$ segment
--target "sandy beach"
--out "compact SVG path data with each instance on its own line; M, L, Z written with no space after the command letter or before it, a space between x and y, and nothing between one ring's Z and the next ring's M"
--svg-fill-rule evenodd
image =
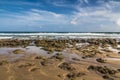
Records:
M105 38L107 39L72 39L66 40L67 39L62 40L54 39L45 40L47 39L37 40L31 40L3 39L0 40L0 80L120 80L120 51L119 42L116 41L116 39L111 39Z
M0 0L0 80L120 80L120 0Z

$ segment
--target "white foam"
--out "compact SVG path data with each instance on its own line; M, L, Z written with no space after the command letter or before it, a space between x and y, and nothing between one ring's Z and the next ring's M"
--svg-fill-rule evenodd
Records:
M89 43L78 43L75 45L78 49L79 48L83 46L89 45Z
M120 52L119 50L112 48L114 47L109 46L108 49L113 52L117 52L116 53Z
M70 39L79 38L113 38L120 39L120 34L117 34L113 33L115 34L110 33L112 34L102 33L0 33L0 38L1 36L0 40L4 35L4 38L6 38L10 36L17 37L22 37L20 36L27 37L39 37L43 36L41 37L46 36L50 36L51 37L52 36L56 38L60 37L58 38L62 37L60 38L72 38Z
M119 48L120 48L120 45L116 46Z
M31 35L48 35L49 36L54 35L58 36L56 35L60 35L63 36L61 35L68 36L75 36L73 35L78 36L118 36L115 34L111 34L97 33L0 33L0 35L24 35L22 36Z
M13 37L0 37L0 39L11 39Z

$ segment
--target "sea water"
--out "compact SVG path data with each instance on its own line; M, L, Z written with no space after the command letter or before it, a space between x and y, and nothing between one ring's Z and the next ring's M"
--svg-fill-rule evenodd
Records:
M118 32L98 32L100 33L96 32L85 32L81 33L83 32L76 32L78 33L74 32L70 33L72 32L0 32L0 39L31 39L46 38L65 38L69 39L80 38L113 38L120 39L120 33Z

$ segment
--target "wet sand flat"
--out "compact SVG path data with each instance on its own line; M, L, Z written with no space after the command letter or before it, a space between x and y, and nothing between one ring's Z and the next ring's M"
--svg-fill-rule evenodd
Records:
M0 51L0 80L120 80L120 56L119 43L114 39L91 39L86 41L80 40L45 40L25 41L15 41L3 40L1 44ZM34 42L34 46L30 44ZM16 45L19 44L18 46Z

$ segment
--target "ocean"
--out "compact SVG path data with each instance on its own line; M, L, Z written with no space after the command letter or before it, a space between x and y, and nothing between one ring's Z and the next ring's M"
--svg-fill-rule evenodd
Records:
M113 38L120 39L120 33L118 32L76 32L78 33L74 32L70 33L72 32L0 32L0 39L29 39L44 38L69 38L67 39L71 38L69 39L73 38L71 39L76 38Z

